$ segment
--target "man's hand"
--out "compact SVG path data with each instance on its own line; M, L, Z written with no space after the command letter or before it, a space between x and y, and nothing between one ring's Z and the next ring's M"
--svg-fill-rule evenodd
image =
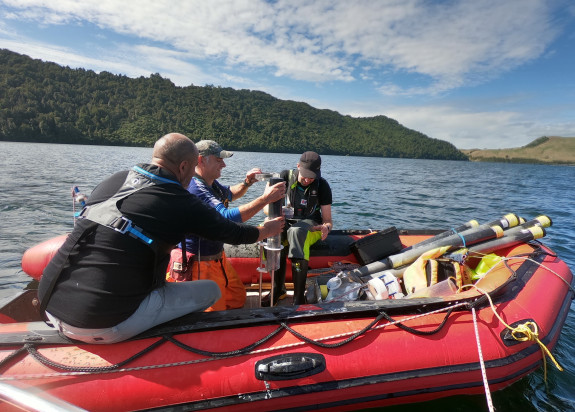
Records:
M246 173L245 183L248 185L250 185L256 182L257 181L256 176L257 174L261 174L262 172L260 168L254 168L252 169Z
M330 229L328 225L327 224L323 224L321 225L313 226L311 229L311 231L321 231L321 240L325 240L327 237L329 233Z
M273 219L266 218L263 225L259 227L260 233L260 237L259 235L258 241L281 234L285 225L285 219L281 216Z
M274 186L267 185L262 196L266 203L267 204L272 203L281 199L285 197L286 185L284 181L283 181L272 185Z

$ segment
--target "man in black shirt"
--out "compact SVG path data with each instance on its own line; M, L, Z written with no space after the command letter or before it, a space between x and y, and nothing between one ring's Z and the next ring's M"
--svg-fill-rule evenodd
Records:
M333 228L331 204L332 206L332 192L329 184L321 175L321 158L317 152L307 151L302 154L297 165L297 169L281 171L280 176L286 183L286 198L288 205L293 208L293 219L285 235L289 248L286 254L286 248L282 249L280 260L280 267L274 276L273 294L274 304L286 297L285 280L285 260L286 255L291 259L292 277L294 285L294 305L305 304L305 290L309 257L309 249L311 245L320 240L324 240ZM271 296L267 295L262 301L262 306L270 306Z
M208 239L234 244L249 244L280 233L284 224L283 219L269 220L261 228L229 221L186 190L194 174L199 153L193 142L184 135L173 133L160 138L155 144L151 163L138 165L131 170L117 173L100 183L94 190L73 231L44 271L39 287L40 302L49 319L68 337L90 343L113 343L127 339L152 327L194 311L200 311L212 305L221 295L215 282L207 280L178 283L165 283L165 276L170 250L188 234L195 234Z

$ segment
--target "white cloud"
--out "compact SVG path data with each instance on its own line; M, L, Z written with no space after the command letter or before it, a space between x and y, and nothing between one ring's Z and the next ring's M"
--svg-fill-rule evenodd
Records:
M569 122L557 122L552 119L546 121L529 117L524 113L512 111L487 111L465 112L460 107L446 106L425 106L423 107L405 107L395 108L387 112L386 115L397 120L405 126L423 133L429 136L450 142L460 149L469 149L473 148L490 149L521 147L542 136L558 136L571 137L575 128L575 121Z
M79 2L75 0L3 0L13 8L12 14L44 24L91 24L145 40L158 42L198 59L223 58L230 64L258 68L267 67L275 70L275 75L310 81L352 81L368 74L355 74L364 63L378 70L388 68L395 72L423 74L428 77L430 84L413 89L395 83L381 89L383 93L405 94L435 93L458 87L471 79L476 81L501 73L540 55L555 35L546 18L546 3L542 0L501 1L497 0L483 0L471 2L438 2L418 0L392 0L376 2L369 0L346 1L320 0L237 1L231 0L173 2L169 0L86 0ZM385 78L379 80L387 84L393 81Z
M220 77L212 74L206 73L202 68L187 61L189 57L186 53L149 46L141 45L134 46L122 45L115 54L109 57L111 59L120 60L125 59L126 55L130 55L127 61L137 62L137 66L131 67L126 69L125 74L131 77L136 76L147 76L151 73L160 73L163 77L168 78L178 86L187 86L193 83L202 86L206 84L213 84L219 82Z
M81 55L72 50L47 44L0 39L0 47L18 51L22 54L46 61L56 62L61 65L73 68L88 68L97 72L106 71L131 77L148 76L152 73L160 73L163 77L168 78L178 86L187 86L193 84L202 86L206 84L218 84L222 78L205 72L199 67L186 61L183 53L147 46L117 45L117 48L109 51L102 50L96 58Z
M0 47L15 50L22 54L28 55L33 58L47 61L56 62L61 65L76 68L82 67L91 69L96 71L100 71L104 70L125 73L127 72L121 69L130 67L128 65L124 66L115 62L103 61L83 56L78 54L74 51L65 48L47 44L30 42L18 40L0 39Z

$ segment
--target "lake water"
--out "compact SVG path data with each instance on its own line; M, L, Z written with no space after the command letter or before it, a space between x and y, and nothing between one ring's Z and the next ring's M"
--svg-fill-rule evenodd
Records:
M448 229L474 218L482 223L497 219L508 213L515 213L529 220L543 213L554 220L544 240L575 271L575 194L572 186L575 179L575 167L401 159L323 156L322 172L332 186L334 226L340 229L362 228L383 229L392 226L403 229ZM0 162L2 169L0 176L0 298L12 295L27 285L31 279L20 270L20 259L25 250L37 243L71 230L73 223L71 188L75 185L88 195L98 182L110 174L150 160L152 148L137 148L36 144L0 142ZM554 355L566 370L560 373L549 363L547 388L540 370L502 391L493 394L494 405L498 411L560 411L575 410L575 354L571 347L575 341L575 313L573 304ZM249 169L258 166L265 172L276 172L295 166L300 155L286 154L236 152L229 160L220 180L226 184L235 184L241 181ZM471 412L487 410L485 397L474 396L436 401L417 406L396 408L403 411L427 409ZM256 183L241 201L252 200L263 191L264 183ZM264 216L260 213L251 220L257 224Z

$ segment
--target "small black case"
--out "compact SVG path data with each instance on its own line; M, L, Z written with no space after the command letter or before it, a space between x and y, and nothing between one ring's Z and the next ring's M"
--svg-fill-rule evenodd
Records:
M350 245L351 250L361 265L365 265L383 259L400 251L403 249L398 230L393 226L366 236L356 241Z

